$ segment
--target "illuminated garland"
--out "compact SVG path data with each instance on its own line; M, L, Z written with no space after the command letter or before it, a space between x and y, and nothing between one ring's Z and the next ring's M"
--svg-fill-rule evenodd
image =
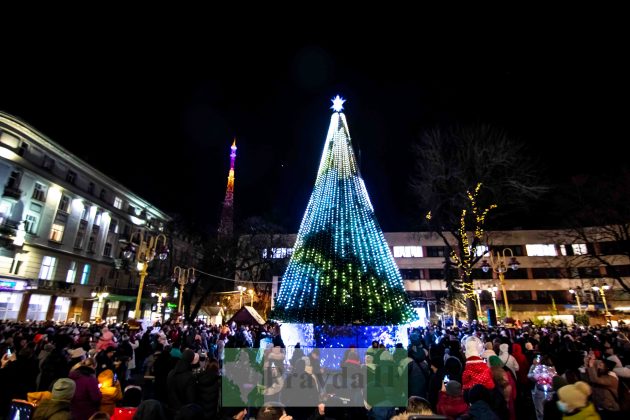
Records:
M358 324L367 325L382 325L403 324L418 318L408 301L400 274L377 221L354 155L346 119L338 101L330 124L314 188L300 227L292 256L282 280L272 317L287 322L297 322L334 325Z

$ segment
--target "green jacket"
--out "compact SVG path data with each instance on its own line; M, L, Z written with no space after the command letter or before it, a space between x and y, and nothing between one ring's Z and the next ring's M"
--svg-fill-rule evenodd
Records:
M70 409L70 401L55 400L49 399L51 400L45 400L39 405L37 407L34 413L33 420L71 420Z

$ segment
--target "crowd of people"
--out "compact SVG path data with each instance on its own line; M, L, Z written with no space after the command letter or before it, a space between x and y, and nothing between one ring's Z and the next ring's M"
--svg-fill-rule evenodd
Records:
M376 340L367 351L350 348L345 352L340 368L359 374L364 373L368 383L365 388L336 393L321 375L324 370L319 349L297 348L287 357L279 326L273 323L253 327L245 325L167 324L138 329L125 325L31 323L1 322L0 327L0 352L2 356L0 374L0 419L51 419L55 420L134 419L389 419L405 420L420 416L439 416L450 419L552 420L559 419L621 419L630 416L630 394L627 384L630 379L630 343L624 328L563 326L536 327L532 325L515 328L481 326L446 328L435 326L410 330L407 348L399 344L390 350ZM261 361L254 358L250 362L273 368L273 378L260 389L251 389L263 395L258 405L247 399L241 406L230 407L222 403L227 392L224 361L227 348L256 349L262 347L266 357ZM285 380L290 375L313 378L311 388L290 389ZM396 375L395 384L404 384L404 389L382 387L383 374ZM304 407L295 407L290 403L299 400L309 402ZM335 399L344 401L346 406L331 403ZM268 363L278 353L277 363Z

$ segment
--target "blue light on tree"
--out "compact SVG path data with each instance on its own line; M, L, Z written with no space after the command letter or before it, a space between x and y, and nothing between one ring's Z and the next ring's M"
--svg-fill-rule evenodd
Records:
M286 322L338 325L354 324L371 325L384 325L403 324L416 320L417 315L408 302L400 274L374 214L373 208L356 162L345 116L341 111L344 100L338 96L333 101L333 112L314 188L299 230L293 254L286 270L276 302L273 317Z

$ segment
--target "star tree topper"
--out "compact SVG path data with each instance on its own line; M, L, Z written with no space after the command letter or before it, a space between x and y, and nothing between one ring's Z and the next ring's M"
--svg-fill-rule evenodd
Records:
M336 97L331 100L333 104L331 108L336 112L341 112L339 111L343 110L343 104L344 104L346 100L337 95Z

